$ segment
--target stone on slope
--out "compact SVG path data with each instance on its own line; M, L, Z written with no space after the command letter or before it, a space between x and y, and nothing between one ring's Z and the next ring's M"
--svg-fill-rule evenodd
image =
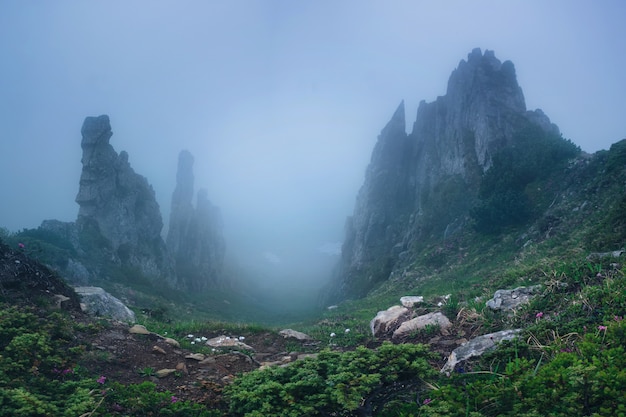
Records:
M486 302L486 306L492 310L498 311L496 310L510 311L520 306L520 305L528 303L533 296L538 292L541 286L535 285L537 286L525 287L519 287L512 290L506 290L502 289L498 290L494 293L494 297Z
M434 312L419 316L404 322L394 331L393 336L394 339L400 339L409 336L410 333L417 330L426 328L428 326L438 326L440 334L447 335L448 333L448 328L452 326L452 324L444 314L440 312Z
M401 304L405 307L410 308L414 307L415 305L423 302L425 297L421 296L404 296L400 298L400 300Z
M386 310L378 312L374 319L371 320L370 324L370 328L374 337L377 337L386 335L395 329L404 317L408 314L409 310L405 307L395 305Z
M521 329L514 329L510 330L505 330L476 337L456 349L449 355L448 360L441 370L442 373L448 373L452 372L457 364L470 358L479 356L488 351L495 348L498 343L505 340L513 340L521 331Z
M304 333L290 329L284 329L279 332L279 334L285 338L294 338L301 341L312 340L312 338L308 335Z
M254 348L242 342L236 338L234 338L227 336L223 335L207 340L205 344L212 347L217 348L221 348L225 347L230 348L238 348L247 350L254 351Z
M136 319L133 311L132 311L118 299L99 287L75 287L74 289L81 299L82 303L85 307L85 311L89 314L96 316L110 317L118 321L134 323Z
M150 335L153 332L148 331L146 327L142 325L136 324L129 328L129 333L134 334Z

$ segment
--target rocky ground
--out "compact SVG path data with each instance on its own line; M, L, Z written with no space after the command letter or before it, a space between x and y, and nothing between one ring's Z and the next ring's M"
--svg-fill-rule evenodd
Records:
M107 380L116 381L124 384L137 383L148 380L154 382L159 389L171 391L178 398L202 403L212 406L220 406L222 388L238 374L257 369L265 363L278 362L288 362L297 357L297 353L286 351L287 339L272 331L237 335L232 335L233 340L243 337L248 348L217 348L212 352L212 348L204 347L199 350L210 351L206 354L193 352L177 346L171 339L153 333L145 334L131 333L128 325L120 323L109 323L105 329L90 337L88 341L88 349L82 365L95 375L105 376ZM208 339L226 335L216 333L203 336ZM288 344L293 348L293 341Z
M275 331L243 330L241 334L230 334L227 329L219 329L203 335L194 335L191 339L186 335L160 335L144 328L110 320L95 319L82 312L78 296L58 275L29 257L22 248L12 249L0 243L0 301L34 306L40 310L64 309L87 330L77 333L74 345L84 347L84 354L78 364L95 378L104 377L108 381L129 384L152 380L160 390L167 390L180 399L203 403L210 407L223 407L221 391L236 375L257 369L263 366L284 364L327 346L316 341L287 338ZM377 338L364 341L368 348L376 348L384 340L391 340L397 343L428 343L434 351L440 353L440 359L432 365L441 368L452 350L483 331L478 315L474 312L461 309L448 328L434 327L394 334L401 322L395 318L385 325L387 330L377 334ZM403 314L403 320L419 316L432 310L416 306ZM206 346L208 340L219 337L237 346ZM190 340L201 336L191 350L184 347L190 347Z
M79 364L95 377L105 377L107 381L114 381L125 384L153 381L160 390L168 390L181 399L191 400L213 406L220 406L222 388L238 374L256 369L265 363L277 363L290 361L296 358L299 353L286 350L302 347L301 351L310 350L312 341L298 341L292 338L286 339L274 331L252 332L247 334L229 335L226 331L202 335L207 339L222 336L242 337L246 344L239 347L218 347L213 351L208 345L198 348L203 354L184 349L171 339L148 331L144 334L132 333L129 325L113 321L92 318L81 311L79 297L59 276L40 263L31 259L23 248L12 249L0 243L0 301L8 303L33 307L44 317L48 312L60 309L66 310L75 322L83 324L82 328L91 330L77 333L73 345L84 346L85 352Z

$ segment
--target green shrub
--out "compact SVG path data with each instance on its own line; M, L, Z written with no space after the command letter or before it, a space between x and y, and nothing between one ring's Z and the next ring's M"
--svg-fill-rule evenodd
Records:
M512 146L504 148L492 157L492 165L484 174L481 181L479 192L479 201L473 208L470 213L475 223L476 230L485 233L495 233L500 231L505 227L523 224L536 215L536 202L530 199L526 189L528 185L537 180L546 179L563 167L566 161L580 153L580 149L570 141L545 131L537 126L529 124L513 136Z
M436 373L426 360L431 356L426 346L409 344L397 345L386 343L376 350L359 347L353 351L343 353L326 350L321 352L317 358L298 361L286 367L274 367L240 376L225 391L232 415L250 417L335 415L340 416L372 415L383 410L386 404L409 392L416 392L424 389L424 381L432 379Z
M202 405L180 400L168 392L157 392L155 384L147 382L141 384L124 386L116 383L109 384L105 378L96 379L93 375L86 375L77 364L84 346L73 346L73 333L81 330L81 325L75 324L67 314L59 312L49 313L43 310L0 304L0 416L48 417L107 416L119 415L146 416L177 416L214 417L222 414L217 411L208 410Z

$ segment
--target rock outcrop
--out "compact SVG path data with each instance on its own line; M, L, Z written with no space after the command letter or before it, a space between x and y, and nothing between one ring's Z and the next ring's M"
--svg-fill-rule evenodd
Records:
M177 184L172 196L170 219L168 233L166 241L168 249L174 258L179 287L197 291L205 290L211 286L223 284L221 275L225 252L225 243L222 234L222 224L220 210L209 201L207 191L202 189L198 192L196 206L192 203L194 192L193 156L187 151L182 151L179 155L177 174Z
M406 258L415 243L432 236L449 237L463 228L472 204L476 198L482 174L491 166L493 154L513 144L517 133L530 126L538 127L547 132L558 134L558 128L539 110L527 112L523 93L517 82L514 65L510 61L500 62L491 51L474 49L450 76L446 94L429 103L421 101L411 134L406 134L404 103L400 104L379 136L366 172L364 183L358 194L353 215L346 222L346 234L336 275L325 299L327 303L346 298L363 296L377 284L388 278L399 262Z
M308 335L302 332L297 331L292 329L283 329L278 333L282 336L287 339L289 338L293 338L297 340L304 341L312 340L312 338Z
M434 326L438 328L439 333L446 335L448 334L448 330L452 325L449 319L441 312L432 312L414 318L404 322L393 332L392 338L396 340L405 338L415 331L425 329L429 326Z
M492 310L496 311L500 310L505 311L511 311L524 304L527 304L538 292L541 286L535 285L537 286L525 287L519 287L512 290L508 290L500 289L495 292L493 298L486 302L486 306Z
M407 318L410 310L405 307L396 305L388 308L387 310L379 311L375 317L370 321L370 329L374 337L384 336L392 332Z
M118 154L109 143L112 133L108 116L104 115L97 117L86 117L82 129L82 170L79 190L76 200L80 207L76 224L80 232L85 236L90 236L92 241L98 241L96 250L104 251L115 264L136 269L140 273L149 278L160 278L174 284L173 268L161 235L163 224L159 208L153 188L149 184L146 178L134 172L129 163L127 154L124 150Z
M131 310L117 298L113 296L100 287L90 287L75 287L74 289L81 299L81 307L89 314L101 317L109 317L122 322L135 323L136 319L134 312Z
M521 329L514 329L510 330L505 330L479 336L473 339L453 350L446 363L441 370L442 373L448 373L448 374L454 370L457 364L471 358L480 356L490 350L495 349L498 343L516 338L521 331Z

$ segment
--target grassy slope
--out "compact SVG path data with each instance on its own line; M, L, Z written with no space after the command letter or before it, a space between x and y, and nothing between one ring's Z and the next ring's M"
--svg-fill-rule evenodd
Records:
M368 323L377 311L398 303L401 295L423 295L427 297L427 308L436 309L435 297L452 293L452 302L443 308L454 320L454 314L462 310L473 312L472 320L481 321L484 331L509 327L525 327L524 337L514 346L506 345L492 355L470 365L474 374L455 376L450 380L430 381L427 393L441 405L427 409L413 403L397 405L395 415L509 415L521 415L519 407L533 408L523 401L539 398L536 384L546 384L551 372L565 374L565 385L554 388L572 404L581 403L584 409L573 407L562 412L604 415L607 407L624 407L625 400L609 389L616 386L626 393L626 376L618 369L604 376L598 374L598 369L610 369L610 357L622 364L624 355L615 350L624 340L623 318L626 314L626 292L624 258L588 258L592 252L606 252L623 248L626 241L626 143L618 143L608 152L602 152L589 159L574 160L569 167L546 181L528 185L538 208L536 220L522 227L510 228L496 235L480 235L470 228L446 241L435 238L416 249L405 265L401 265L389 279L363 299L344 302L335 309L326 311L307 320L292 315L293 325L323 342L322 346L352 347L371 342ZM169 299L164 298L162 293L150 293L145 287L140 291L113 283L103 283L135 307L143 321L171 334L180 334L207 327L206 320L270 322L276 318L270 310L264 310L229 291L215 292L193 299L181 294ZM542 283L544 293L512 317L491 313L484 308L484 302L497 289ZM579 378L604 381L599 392L576 385ZM2 238L13 246L23 239L18 235ZM566 375L563 370L579 366L579 374ZM477 403L469 405L470 389L478 390L472 394ZM458 408L457 412L445 411L445 407ZM604 353L594 355L589 349Z

